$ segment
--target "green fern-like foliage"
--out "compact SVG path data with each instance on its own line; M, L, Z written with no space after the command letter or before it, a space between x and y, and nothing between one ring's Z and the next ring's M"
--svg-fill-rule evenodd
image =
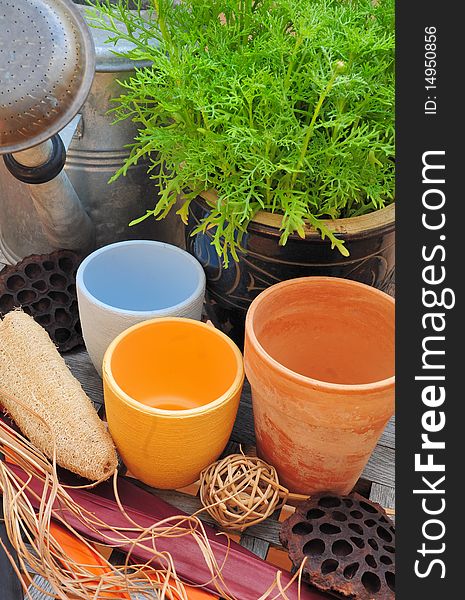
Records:
M92 0L98 10L91 9L93 25L109 32L110 42L124 38L135 45L126 55L135 61L150 60L153 66L137 69L134 76L121 83L123 90L114 110L118 119L132 119L139 129L127 162L114 176L124 175L129 166L148 156L152 173L162 192L154 210L141 217L163 218L173 208L180 193L184 196L180 217L186 220L191 200L200 192L214 188L219 195L199 230L212 228L214 245L226 263L230 252L235 259L249 222L261 208L282 215L282 245L293 232L303 236L305 222L315 226L342 254L348 254L343 244L323 223L322 219L356 216L382 208L394 199L394 0L182 0L155 0L148 14L129 9L127 0L112 4L107 0Z

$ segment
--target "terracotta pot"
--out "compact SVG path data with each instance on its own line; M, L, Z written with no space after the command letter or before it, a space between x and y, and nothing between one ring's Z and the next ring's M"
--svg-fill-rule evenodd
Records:
M320 234L311 227L305 227L305 239L292 234L284 247L279 245L281 216L261 211L249 225L242 244L247 253L241 254L237 263L232 258L227 269L222 266L222 262L211 243L213 230L191 236L192 232L209 211L209 207L202 197L191 202L189 221L186 230L186 249L196 257L205 269L207 280L206 307L208 315L215 325L227 334L241 347L244 340L244 326L246 312L252 301L261 291L280 281L305 276L329 276L342 277L362 282L386 291L392 282L395 268L395 205L363 216L326 222L346 243L351 256L343 257L337 250L333 250L327 240L322 240ZM211 200L212 196L207 193L205 197Z
M109 429L123 461L134 476L150 486L161 488L176 488L183 487L197 480L201 470L218 458L228 442L237 412L244 376L242 355L236 345L224 334L205 323L183 318L159 318L135 325L122 333L108 346L103 363L104 398Z
M246 373L251 385L258 454L277 468L281 482L293 491L306 494L324 491L346 494L351 490L362 472L394 408L394 300L385 293L363 284L339 278L315 277L290 280L273 286L259 295L251 305L246 318L245 363Z

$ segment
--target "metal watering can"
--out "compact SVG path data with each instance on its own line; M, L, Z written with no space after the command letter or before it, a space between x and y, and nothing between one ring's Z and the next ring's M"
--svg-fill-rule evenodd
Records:
M148 220L132 228L127 225L134 218L141 215L156 203L157 189L147 174L147 164L142 162L130 168L126 176L109 185L108 181L130 152L125 146L132 142L137 130L129 120L112 125L113 117L107 114L112 104L110 99L120 94L118 81L130 76L135 66L146 66L115 55L112 50L125 51L125 42L116 46L105 44L107 33L87 27L84 17L85 6L76 6L69 0L0 0L0 154L4 154L4 161L0 161L0 253L11 264L30 254L49 252L56 248L69 248L85 255L94 248L116 241L135 238L156 239L182 246L184 234L180 219L174 215L162 221Z

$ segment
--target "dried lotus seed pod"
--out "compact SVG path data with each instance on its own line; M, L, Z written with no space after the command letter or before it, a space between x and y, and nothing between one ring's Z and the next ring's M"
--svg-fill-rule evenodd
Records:
M299 568L305 556L306 561L303 571L303 578L319 589L349 600L390 600L395 598L395 528L381 506L370 501L357 494L339 496L329 493L321 493L313 496L298 506L295 513L284 522L280 534L281 543L288 549L290 558L295 568Z
M77 268L82 259L79 255L69 250L58 250L49 254L41 255L30 255L15 265L5 267L0 273L0 316L3 316L15 308L20 307L46 329L52 339L57 346L60 352L65 352L83 343L78 311L75 280Z

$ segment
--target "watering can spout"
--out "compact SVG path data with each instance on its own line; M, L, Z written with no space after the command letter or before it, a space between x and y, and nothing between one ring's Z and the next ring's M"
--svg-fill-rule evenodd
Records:
M29 149L11 155L10 161L14 164L7 164L8 168L22 181L26 184L45 235L52 248L73 250L85 256L95 248L95 229L68 177L62 169L64 161L64 149L61 141L56 135L54 138ZM43 182L38 183L40 176L43 172ZM58 173L50 173L54 168Z

